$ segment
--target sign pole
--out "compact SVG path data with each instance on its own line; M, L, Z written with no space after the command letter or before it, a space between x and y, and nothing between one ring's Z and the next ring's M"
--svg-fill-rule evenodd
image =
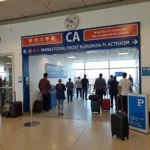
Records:
M30 91L30 113L31 111L30 116L30 122L25 123L24 126L27 127L32 127L40 125L40 122L34 121L33 120L33 107L32 102L33 104L32 99L32 93Z

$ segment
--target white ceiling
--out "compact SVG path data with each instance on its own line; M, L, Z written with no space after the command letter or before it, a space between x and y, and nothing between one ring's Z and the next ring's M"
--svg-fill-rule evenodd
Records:
M79 8L86 8L90 6L99 5L109 4L112 5L112 4L117 2L120 1L127 2L125 1L141 2L141 0L7 0L3 2L0 2L0 22L5 21L14 20L12 19L26 18L39 15L52 13L57 12ZM146 0L142 0L144 1Z
M124 49L119 49L105 50L101 50L93 51L93 53L81 52L80 53L78 52L63 54L54 55L52 56L56 58L56 59L65 61L70 63L81 62L93 62L102 61L111 60L109 61L116 60L129 60L138 59L139 55L137 54L139 54L137 49L135 48L122 48ZM68 57L70 56L74 56L77 58L73 59L69 59ZM126 55L119 55L119 53L129 53Z

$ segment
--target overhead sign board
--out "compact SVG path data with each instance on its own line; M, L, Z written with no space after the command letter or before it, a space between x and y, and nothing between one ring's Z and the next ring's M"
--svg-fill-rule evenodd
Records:
M131 23L129 24L115 25L113 26L101 27L86 29L75 30L56 33L38 35L28 36L22 37L22 54L25 55L44 54L48 53L49 54L63 53L75 51L86 51L90 50L111 49L117 48L134 47L139 47L140 45L140 23Z

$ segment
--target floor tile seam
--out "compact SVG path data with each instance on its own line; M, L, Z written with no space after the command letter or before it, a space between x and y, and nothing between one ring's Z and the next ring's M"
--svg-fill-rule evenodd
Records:
M70 150L67 148L62 144L55 138L52 136L50 137L54 140L61 146L66 150Z
M73 147L77 142L86 130L88 127L90 123L84 128L83 132L82 132L74 143L69 150L72 150Z

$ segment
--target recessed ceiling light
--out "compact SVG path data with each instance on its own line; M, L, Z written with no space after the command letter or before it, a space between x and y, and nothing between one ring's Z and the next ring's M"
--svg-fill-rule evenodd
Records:
M12 56L7 56L8 58L12 58Z
M5 0L0 0L0 2L3 2L7 0Z
M4 64L11 65L11 63L10 63L6 63Z
M72 59L77 58L74 56L70 56L67 58Z
M118 55L128 55L128 53L118 53Z

